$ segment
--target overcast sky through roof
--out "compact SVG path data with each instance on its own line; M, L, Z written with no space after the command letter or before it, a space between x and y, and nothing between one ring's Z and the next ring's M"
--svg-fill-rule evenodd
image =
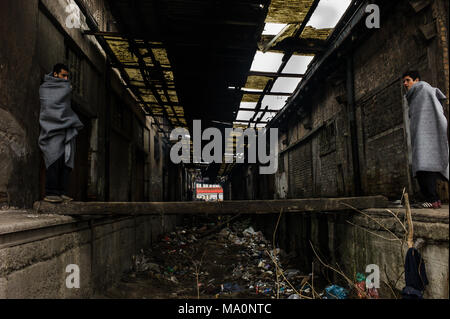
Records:
M250 111L239 111L238 115L237 116L236 120L241 120L246 121L250 120L253 115L256 112Z
M282 62L283 54L281 53L268 52L264 53L260 51L257 51L252 65L251 67L251 71L275 72L277 72L279 67L280 67Z
M305 74L311 61L313 60L314 56L293 55L290 59L283 71L283 73Z
M271 92L288 93L293 93L300 82L302 78L285 78L281 77L276 80L271 91Z
M265 108L268 104L269 108L269 109L280 110L285 104L288 97L286 96L279 96L267 95L263 98L261 106L263 108Z
M266 23L265 26L265 28L262 34L265 35L278 35L283 29L288 24L276 23Z
M351 0L320 0L307 25L318 29L334 28L350 5ZM251 67L251 71L271 72L277 72L282 63L283 53L268 52L264 53L257 51ZM308 68L314 57L315 56L293 55L288 62L282 73L306 74ZM298 86L302 79L300 78L287 78L279 77L273 85L271 92L286 93L293 93ZM284 107L288 97L284 96L265 96L262 101L261 110L268 106L272 110L280 110ZM287 25L279 23L266 23L263 35L277 35ZM248 111L238 111L237 120L248 120L253 116L254 112ZM241 108L254 108L257 103L241 103ZM263 116L263 122L275 116L275 113L268 113ZM259 112L256 119L263 113Z
M312 16L307 25L319 29L330 28L334 28L341 18L349 6L352 0L321 0Z

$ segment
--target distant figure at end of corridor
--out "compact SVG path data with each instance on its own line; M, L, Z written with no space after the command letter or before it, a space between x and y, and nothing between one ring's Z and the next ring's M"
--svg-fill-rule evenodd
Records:
M420 79L420 74L416 71L408 71L403 74L403 85L407 91L406 96L409 106L410 129L411 135L412 157L412 167L413 175L417 178L422 194L426 200L420 206L426 208L441 208L441 202L437 194L436 185L438 179L449 180L449 148L447 134L447 121L440 101L447 98L438 88L433 88L430 84Z
M39 145L44 157L46 168L46 194L44 201L55 203L59 203L72 200L67 194L70 173L74 167L75 149L75 139L79 131L84 127L82 123L74 112L71 107L71 98L72 88L69 79L69 70L66 65L59 63L54 66L53 72L44 76L44 82L39 89L41 107L39 120L41 129L39 139Z

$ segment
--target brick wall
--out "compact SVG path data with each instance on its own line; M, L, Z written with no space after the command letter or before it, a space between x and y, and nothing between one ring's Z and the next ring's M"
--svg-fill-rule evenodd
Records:
M383 18L382 29L368 33L353 43L353 48L345 55L353 55L354 67L354 79L357 117L356 122L357 132L356 136L351 136L349 126L349 111L346 103L345 62L344 58L331 60L324 67L331 71L327 75L324 71L314 85L314 89L308 98L312 129L300 132L300 119L289 120L288 139L289 145L293 145L310 132L316 130L309 142L288 151L289 155L288 167L289 193L291 197L348 196L354 194L354 181L351 140L357 138L362 189L363 195L382 194L393 199L399 198L404 187L408 188L417 194L417 185L410 175L406 129L404 121L405 114L401 78L402 73L409 68L419 69L425 80L436 86L440 83L436 79L437 70L436 57L441 55L435 45L437 38L426 40L419 27L433 20L431 5L416 13L406 0L395 4L389 12L382 11ZM343 97L345 101L341 104L336 101Z

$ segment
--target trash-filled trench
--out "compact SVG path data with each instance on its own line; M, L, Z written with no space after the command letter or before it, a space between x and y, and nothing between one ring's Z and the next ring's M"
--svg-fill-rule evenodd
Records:
M252 227L251 219L241 218L229 223L224 222L221 217L209 218L191 218L187 217L183 227L177 227L175 231L159 236L157 242L147 249L141 250L137 256L133 256L133 268L122 276L122 280L102 294L99 298L130 299L277 299L345 299L358 296L351 291L332 282L323 275L301 272L296 263L297 257L277 247L273 247L272 239L265 238L262 232Z

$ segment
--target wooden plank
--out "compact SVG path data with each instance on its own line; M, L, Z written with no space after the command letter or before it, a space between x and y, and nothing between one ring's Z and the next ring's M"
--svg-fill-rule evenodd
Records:
M197 215L207 214L216 215L231 215L240 213L249 214L273 214L280 213L281 209L285 213L321 212L344 211L350 209L344 203L358 209L379 208L388 207L388 202L386 198L382 196L372 196L368 197L330 198L273 200L234 201L212 202L72 202L60 204L53 204L45 202L36 202L33 207L37 213L66 215L177 215Z

